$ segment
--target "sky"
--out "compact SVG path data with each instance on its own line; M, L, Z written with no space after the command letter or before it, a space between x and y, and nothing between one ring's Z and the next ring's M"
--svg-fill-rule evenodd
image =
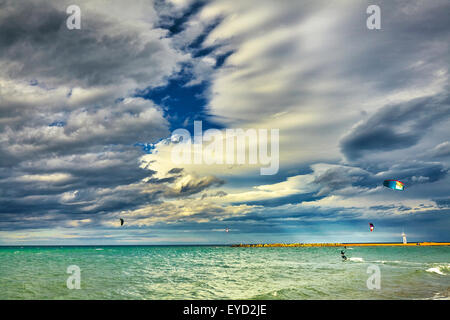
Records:
M448 17L450 4L447 0L349 1L188 0L104 1L26 1L0 0L0 245L228 244L233 243L313 242L376 242L401 241L401 233L406 232L409 241L450 241L450 104L448 79L450 24ZM260 164L176 164L170 156L177 145L171 134L178 129L194 130L194 121L202 121L203 130L252 129L279 130L279 169L274 175L260 175ZM67 29L67 6L76 4L81 10L81 29ZM375 4L380 7L381 29L367 29L367 6ZM403 192L382 187L385 179L399 179L407 185ZM374 233L369 231L369 222L375 225Z

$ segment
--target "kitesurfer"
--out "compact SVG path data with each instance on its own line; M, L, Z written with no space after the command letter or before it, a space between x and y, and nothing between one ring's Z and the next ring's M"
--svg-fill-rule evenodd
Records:
M346 258L344 250L341 250L341 256L344 262L345 261L347 260L347 256Z

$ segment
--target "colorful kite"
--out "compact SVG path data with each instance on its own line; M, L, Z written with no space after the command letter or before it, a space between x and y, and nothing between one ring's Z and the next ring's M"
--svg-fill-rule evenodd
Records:
M404 189L404 183L398 180L385 180L383 183L384 186L390 188L394 190L398 190L403 191Z

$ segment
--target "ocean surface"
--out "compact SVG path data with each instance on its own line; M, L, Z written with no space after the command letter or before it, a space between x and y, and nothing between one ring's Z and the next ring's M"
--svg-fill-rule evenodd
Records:
M0 299L450 299L450 247L361 247L347 248L346 255L350 260L343 262L340 255L341 248L239 248L220 246L108 246L104 247L0 247ZM67 273L67 269L71 264L80 267L80 289L67 289L67 279L72 275ZM368 288L367 282L373 271L376 265L380 272L380 289Z

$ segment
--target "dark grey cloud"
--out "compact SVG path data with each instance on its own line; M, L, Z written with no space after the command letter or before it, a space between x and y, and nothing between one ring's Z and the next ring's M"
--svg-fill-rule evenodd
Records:
M173 168L169 170L168 173L169 174L176 174L180 173L185 169L181 168Z
M222 184L222 180L212 176L202 178L186 177L182 168L174 168L161 178L156 171L141 167L139 158L145 154L134 144L138 142L153 143L169 135L169 124L162 109L151 101L140 98L130 98L135 90L164 85L170 76L175 75L188 56L173 46L167 31L156 27L160 22L152 3L140 1L140 11L116 1L107 9L81 0L82 30L68 30L66 26L66 2L56 3L45 1L18 3L14 1L2 0L0 4L0 178L0 213L2 217L2 230L64 226L73 221L88 220L87 225L100 228L103 220L114 218L117 213L163 203L163 197L181 197L193 195L210 187ZM174 7L169 5L167 14L183 15ZM182 179L178 187L172 186Z
M190 180L185 183L182 184L179 190L180 194L188 194L197 193L201 191L210 186L218 186L223 185L224 181L216 177L212 176L208 176L195 180Z
M200 177L192 176L188 175L186 179L182 179L178 185L171 189L166 192L166 196L173 197L188 196L194 194L199 193L210 187L224 185L225 181L214 176L208 175L210 176Z
M151 102L138 98L133 98L91 110L76 110L66 115L65 126L49 126L49 123L31 123L15 129L7 126L0 134L0 150L3 151L0 163L4 166L11 166L25 160L69 155L74 154L99 153L107 149L118 149L122 146L128 148L139 141L155 141L169 134L168 123L160 109Z
M222 197L227 195L228 194L224 191L220 190L218 191L214 194L212 195L215 196Z
M38 227L43 224L47 224L46 227L64 225L64 221L87 219L99 222L104 214L133 209L146 204L158 202L159 191L155 188L151 190L138 182L148 176L150 172L140 169L136 160L123 155L123 162L118 162L119 158L114 159L114 163L103 168L89 168L87 163L83 163L87 167L64 167L64 171L55 175L66 175L68 179L56 180L51 178L51 169L39 169L37 163L30 172L23 171L18 176L0 180L0 213L3 222L2 227L7 229L24 227ZM97 165L93 159L92 166Z
M313 183L319 185L320 189L316 196L320 196L329 194L341 189L357 184L362 185L360 183L367 184L367 180L371 178L371 174L364 170L356 167L342 166L331 166L323 172L317 173L313 176L315 176Z
M312 166L313 172L309 174L314 178L309 185L319 190L310 194L294 195L291 200L314 201L327 196L331 196L335 195L346 198L350 197L367 196L372 192L376 192L377 188L383 187L383 181L387 179L394 179L402 181L406 184L407 191L404 196L411 199L425 196L423 189L427 185L430 192L440 196L447 191L438 186L446 183L449 170L445 164L439 162L412 160L414 159L403 159L395 161L388 159L384 161L377 160L378 162L374 166L369 162L360 162L346 165L338 164L316 164Z
M448 173L448 168L444 165L438 162L425 162L412 160L410 161L404 161L398 162L390 167L388 170L378 172L375 176L381 179L396 179L411 185L425 183L430 183L438 181L444 179Z
M201 200L203 200L209 197L223 197L227 195L227 193L221 190L220 190L216 192L211 194L203 193L201 197Z
M446 142L441 143L431 150L431 156L435 158L440 158L449 157L450 155L450 142L448 141L444 141Z
M23 175L13 179L9 178L0 181L0 214L2 218L1 230L16 230L29 228L54 227L70 227L69 222L89 219L89 227L99 227L107 220L115 219L121 212L128 212L141 208L149 207L148 212L137 220L163 214L168 220L171 214L175 214L169 206L166 212L163 208L161 213L156 214L150 209L164 205L164 199L185 197L199 193L212 186L221 185L224 181L212 176L198 178L187 176L178 176L171 180L157 179L152 177L155 172L140 169L136 166L136 162L128 165L124 162L115 164L98 172L84 168L76 168L71 171L67 170L65 174L70 174L68 178L58 181L39 179L49 177L37 169L37 165L33 166L33 172L39 172L40 176L30 175ZM193 220L224 213L225 209L218 206L200 207L186 219ZM180 178L180 184L177 188L176 180Z
M448 56L448 44L441 40L450 36L450 25L445 16L450 7L449 3L445 0L432 2L418 1L392 1L386 0L375 3L381 8L381 32L370 30L365 27L367 16L366 11L367 5L376 4L366 1L362 1L356 4L357 11L353 13L348 25L344 26L344 31L350 39L359 39L355 41L350 41L340 49L349 52L339 76L359 81L364 85L370 85L373 93L386 94L408 88L420 89L436 80L436 74L447 64ZM360 49L364 54L352 54Z
M434 200L437 205L441 208L450 208L450 198L444 198L442 199L436 199Z
M112 18L101 14L101 8L94 12L88 8L82 11L82 30L69 30L66 26L67 15L65 11L66 7L47 1L28 2L2 1L0 9L3 13L0 16L0 48L0 63L3 63L3 73L12 78L41 82L51 87L62 85L88 87L121 84L131 81L144 87L160 85L165 82L165 78L177 70L177 63L183 57L170 47L170 40L161 38L164 34L157 30L147 30L129 25L125 28L120 28L120 17ZM145 30L146 34L141 33Z
M374 153L408 148L417 144L422 137L436 124L450 118L450 100L447 94L438 96L414 99L405 103L385 106L378 111L366 120L355 126L340 142L342 152L350 160L357 159L365 155L369 155Z
M171 183L175 182L178 178L180 176L171 176L173 177L157 178L152 178L148 179L147 183L160 184L167 183Z
M375 206L370 206L369 209L379 211L385 211L390 210L395 208L395 205L379 205Z

